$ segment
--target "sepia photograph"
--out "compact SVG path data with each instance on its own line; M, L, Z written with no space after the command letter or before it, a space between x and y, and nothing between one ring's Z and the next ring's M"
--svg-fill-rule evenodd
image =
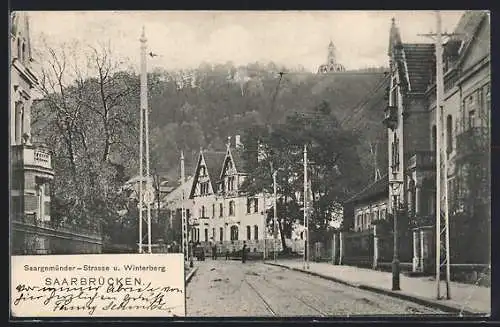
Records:
M489 317L491 313L491 60L490 11L480 10L376 11L14 11L10 13L9 208L10 234L10 319L53 317L327 317Z

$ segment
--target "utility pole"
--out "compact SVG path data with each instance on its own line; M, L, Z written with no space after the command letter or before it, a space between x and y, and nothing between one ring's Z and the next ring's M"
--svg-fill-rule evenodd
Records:
M304 155L303 163L304 167L304 194L303 198L304 204L303 203L304 221L304 246L305 244L304 253L304 261L303 268L309 269L309 261L308 263L309 255L309 251L308 247L309 243L308 214L308 188L307 165L307 147L308 146L304 145L303 155Z
M273 229L274 239L273 237L274 251L274 260L276 263L277 259L277 244L276 246L277 240L277 198L276 200L277 194L277 189L276 180L277 170L273 170L273 191L274 195L273 199L274 203Z
M266 227L267 216L266 195L264 191L263 196L263 200L264 218L264 228L263 230L264 242L263 261L267 260L266 259L266 243L267 239L266 234L267 236Z
M180 162L181 178L181 208L182 230L182 240L181 238L182 245L182 249L185 261L187 261L189 256L188 240L188 235L187 220L185 206L185 195L184 186L185 180L185 176L184 155L182 150L181 152Z
M149 160L149 137L148 114L147 87L147 62L146 56L147 46L146 44L147 40L144 27L143 28L140 40L141 44L141 62L140 91L140 118L141 122L140 133L140 186L139 190L140 206L139 243L139 253L143 253L143 237L142 230L143 216L142 212L144 203L146 204L147 216L148 252L152 254L151 243L151 206L152 198L150 181ZM144 183L143 159L144 160L143 146L145 140L145 159L146 163L145 172L145 176L147 188L143 191Z
M444 128L443 124L444 108L443 103L444 99L443 54L443 37L457 36L458 34L441 33L442 25L440 12L436 10L436 33L424 34L421 36L435 37L436 69L436 110L435 114L436 126L436 220L436 257L435 259L437 299L441 299L441 269L444 264L445 268L446 298L451 300L450 283L450 260L449 237L449 218L448 195L448 161L445 152L443 150ZM444 215L444 226L441 225L441 220ZM442 252L444 249L444 257L442 260ZM442 240L442 234L444 234L444 243ZM443 187L443 192L440 191Z

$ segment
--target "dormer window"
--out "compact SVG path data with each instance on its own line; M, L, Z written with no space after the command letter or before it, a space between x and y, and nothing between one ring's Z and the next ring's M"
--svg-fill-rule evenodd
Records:
M200 171L200 176L206 176L206 168L205 166L201 166Z

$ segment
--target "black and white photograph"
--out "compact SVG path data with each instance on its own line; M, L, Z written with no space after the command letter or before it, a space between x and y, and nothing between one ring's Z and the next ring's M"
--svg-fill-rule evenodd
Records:
M491 313L491 60L490 12L485 10L343 11L156 11L11 11L9 35L10 73L9 148L11 317L276 317L489 317Z

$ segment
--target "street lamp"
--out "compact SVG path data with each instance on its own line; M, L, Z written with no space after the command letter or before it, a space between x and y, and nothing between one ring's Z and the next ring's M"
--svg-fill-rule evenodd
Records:
M393 197L393 250L392 273L392 291L400 291L400 274L399 249L399 243L398 220L398 211L400 206L399 195L400 190L403 185L403 181L391 181L391 185Z

